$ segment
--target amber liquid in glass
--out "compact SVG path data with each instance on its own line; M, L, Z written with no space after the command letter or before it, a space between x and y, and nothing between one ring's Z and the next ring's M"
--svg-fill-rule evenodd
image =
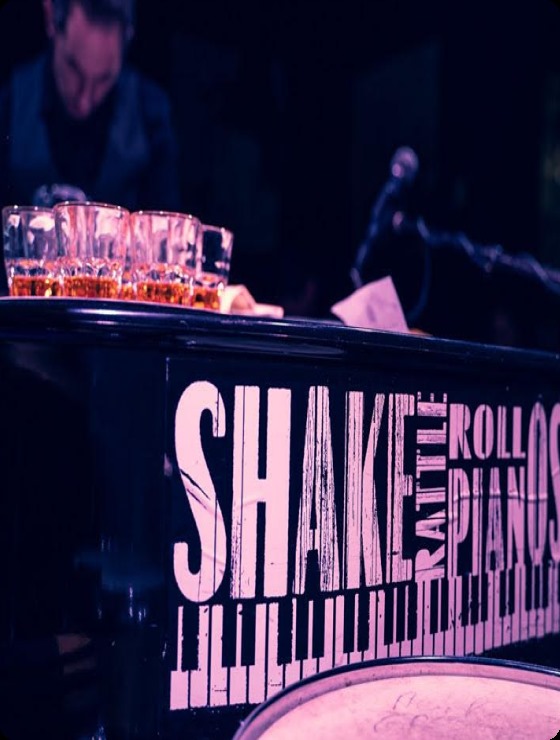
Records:
M56 296L60 296L63 292L61 283L58 279L47 276L26 276L18 275L11 278L10 294L17 297L38 296L47 297Z
M115 299L119 297L120 290L118 280L110 277L101 277L82 275L64 277L64 295L69 297L100 298Z
M136 292L133 284L129 283L122 285L119 294L119 298L122 300L136 300Z
M220 298L221 292L218 287L194 286L192 301L190 305L195 308L219 311L221 303Z
M190 305L190 289L188 285L176 282L171 282L146 280L137 282L137 299L143 301L183 305Z

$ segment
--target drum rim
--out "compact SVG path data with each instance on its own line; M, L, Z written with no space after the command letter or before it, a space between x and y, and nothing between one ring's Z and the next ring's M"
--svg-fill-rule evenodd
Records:
M251 730L255 729L263 715L270 713L271 721L261 727L263 731L273 726L278 719L289 711L329 691L318 693L295 705L290 705L282 715L268 711L276 705L282 704L286 698L305 687L314 684L329 683L334 679L349 673L359 677L359 673L373 668L415 665L420 669L416 675L438 675L437 667L444 665L452 665L457 667L458 675L506 680L514 675L535 676L547 676L553 683L557 682L558 686L548 686L536 680L524 682L560 692L560 671L551 667L525 662L504 659L470 656L404 656L406 657L375 659L336 667L307 677L283 689L254 708L241 723L232 740L252 740ZM340 689L365 682L358 680L341 684ZM481 669L483 673L467 672L469 668ZM499 671L508 675L496 675Z

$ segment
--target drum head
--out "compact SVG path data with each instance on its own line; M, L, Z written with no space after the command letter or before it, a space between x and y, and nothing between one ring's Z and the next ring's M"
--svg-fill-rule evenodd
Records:
M252 713L237 733L236 740L299 740L379 737L392 740L457 739L474 738L504 740L552 740L560 730L560 673L527 665L502 661L421 658L417 659L369 663L337 669L301 682L279 694Z

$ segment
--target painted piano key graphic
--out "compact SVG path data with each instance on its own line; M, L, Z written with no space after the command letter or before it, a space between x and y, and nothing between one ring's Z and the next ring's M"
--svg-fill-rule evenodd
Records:
M302 678L338 666L381 658L427 655L467 655L480 654L518 641L556 632L560 629L560 568L551 561L539 576L532 574L532 591L527 591L527 569L520 566L504 573L494 572L480 576L466 575L399 585L390 589L370 591L367 597L356 592L318 599L310 602L297 597L283 604L290 617L282 622L279 618L280 608L278 601L253 605L238 604L235 613L234 653L225 654L223 636L232 625L222 605L196 607L191 609L178 608L177 665L171 676L171 700L173 709L259 703ZM198 612L198 625L192 624Z

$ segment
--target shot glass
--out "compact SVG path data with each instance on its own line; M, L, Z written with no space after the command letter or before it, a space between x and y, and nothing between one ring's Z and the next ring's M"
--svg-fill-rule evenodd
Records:
M185 214L161 211L141 211L131 214L131 246L132 266L137 300L190 306L192 299L192 289L195 272L198 239L200 223L195 217Z
M58 260L58 245L56 235L54 215L52 209L32 206L6 206L2 210L4 259L10 295L15 296L58 296L62 294L62 274Z
M192 301L191 305L196 308L201 308L216 311L220 310L222 294L228 282L233 242L234 237L232 232L224 228L210 225L203 224L200 231L196 270L194 280Z
M119 206L89 202L82 203L66 202L53 206L63 275L63 295L71 297L117 299L120 294L122 278L130 235L130 215L127 210Z

